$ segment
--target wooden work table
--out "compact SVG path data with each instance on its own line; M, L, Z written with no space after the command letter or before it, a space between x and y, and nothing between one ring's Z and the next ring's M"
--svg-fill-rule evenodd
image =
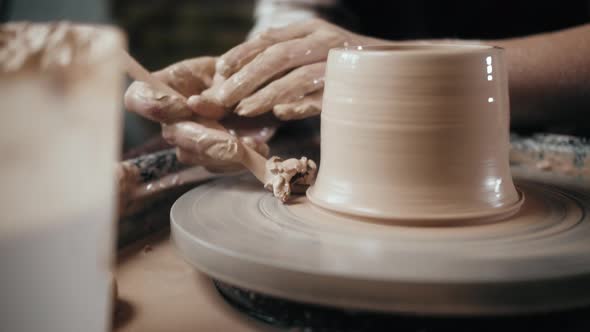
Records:
M212 331L251 331L274 332L283 331L252 319L228 304L217 291L211 279L191 267L177 255L166 231L155 235L126 248L120 252L116 272L119 291L113 332L157 332L164 331L179 332ZM586 332L590 327L589 308L569 312L544 314L526 317L451 318L401 317L384 320L377 317L356 317L360 320L375 319L381 323L376 322L377 329L358 329L365 324L351 324L350 317L326 315L324 317L335 328L323 331L381 331L386 326L401 331L455 332L460 331L551 331ZM310 329L291 328L287 331L306 331Z
M130 332L134 331L149 332L171 331L178 332L213 331L277 331L277 330L256 321L239 312L226 303L216 290L210 278L196 271L177 255L166 231L136 243L120 252L116 269L116 277L118 285L118 296L114 332Z

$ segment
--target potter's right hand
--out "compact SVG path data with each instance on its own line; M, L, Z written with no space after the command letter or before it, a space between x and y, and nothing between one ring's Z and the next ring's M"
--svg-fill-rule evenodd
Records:
M197 113L206 117L217 117L231 111L241 116L252 117L271 111L279 118L283 120L300 119L320 113L326 61L329 49L336 47L354 47L375 43L374 39L358 35L319 19L313 19L292 24L282 28L270 29L235 47L217 59L215 78L212 86L199 95L192 96L188 101L189 106Z

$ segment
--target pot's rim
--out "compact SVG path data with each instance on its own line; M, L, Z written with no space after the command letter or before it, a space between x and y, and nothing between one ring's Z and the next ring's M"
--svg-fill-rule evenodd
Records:
M483 54L491 52L489 51L502 52L504 49L498 46L473 43L444 43L422 42L401 42L393 44L377 44L362 46L353 46L334 48L329 52L345 52L366 54L379 55L421 55L464 54L482 53Z

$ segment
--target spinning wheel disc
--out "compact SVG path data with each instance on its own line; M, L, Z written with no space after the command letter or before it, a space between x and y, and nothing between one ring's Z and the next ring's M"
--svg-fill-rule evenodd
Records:
M171 212L173 238L182 255L194 266L217 279L255 291L298 301L357 309L433 314L497 314L542 311L590 304L590 191L516 178L516 185L526 198L520 212L505 220L487 224L435 227L411 227L335 214L311 205L304 196L284 206L248 175L214 181L196 188L182 196L174 205Z

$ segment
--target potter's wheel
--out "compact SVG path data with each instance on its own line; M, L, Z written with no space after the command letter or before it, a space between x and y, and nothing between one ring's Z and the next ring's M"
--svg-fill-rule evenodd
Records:
M515 182L526 198L520 212L504 221L482 225L443 227L411 227L355 220L342 215L333 214L310 205L304 196L284 206L248 175L211 182L188 192L177 201L171 211L173 238L182 255L197 268L222 281L263 293L303 302L348 308L383 311L434 314L495 314L533 312L573 307L590 304L590 190L559 182L539 181L515 172Z

